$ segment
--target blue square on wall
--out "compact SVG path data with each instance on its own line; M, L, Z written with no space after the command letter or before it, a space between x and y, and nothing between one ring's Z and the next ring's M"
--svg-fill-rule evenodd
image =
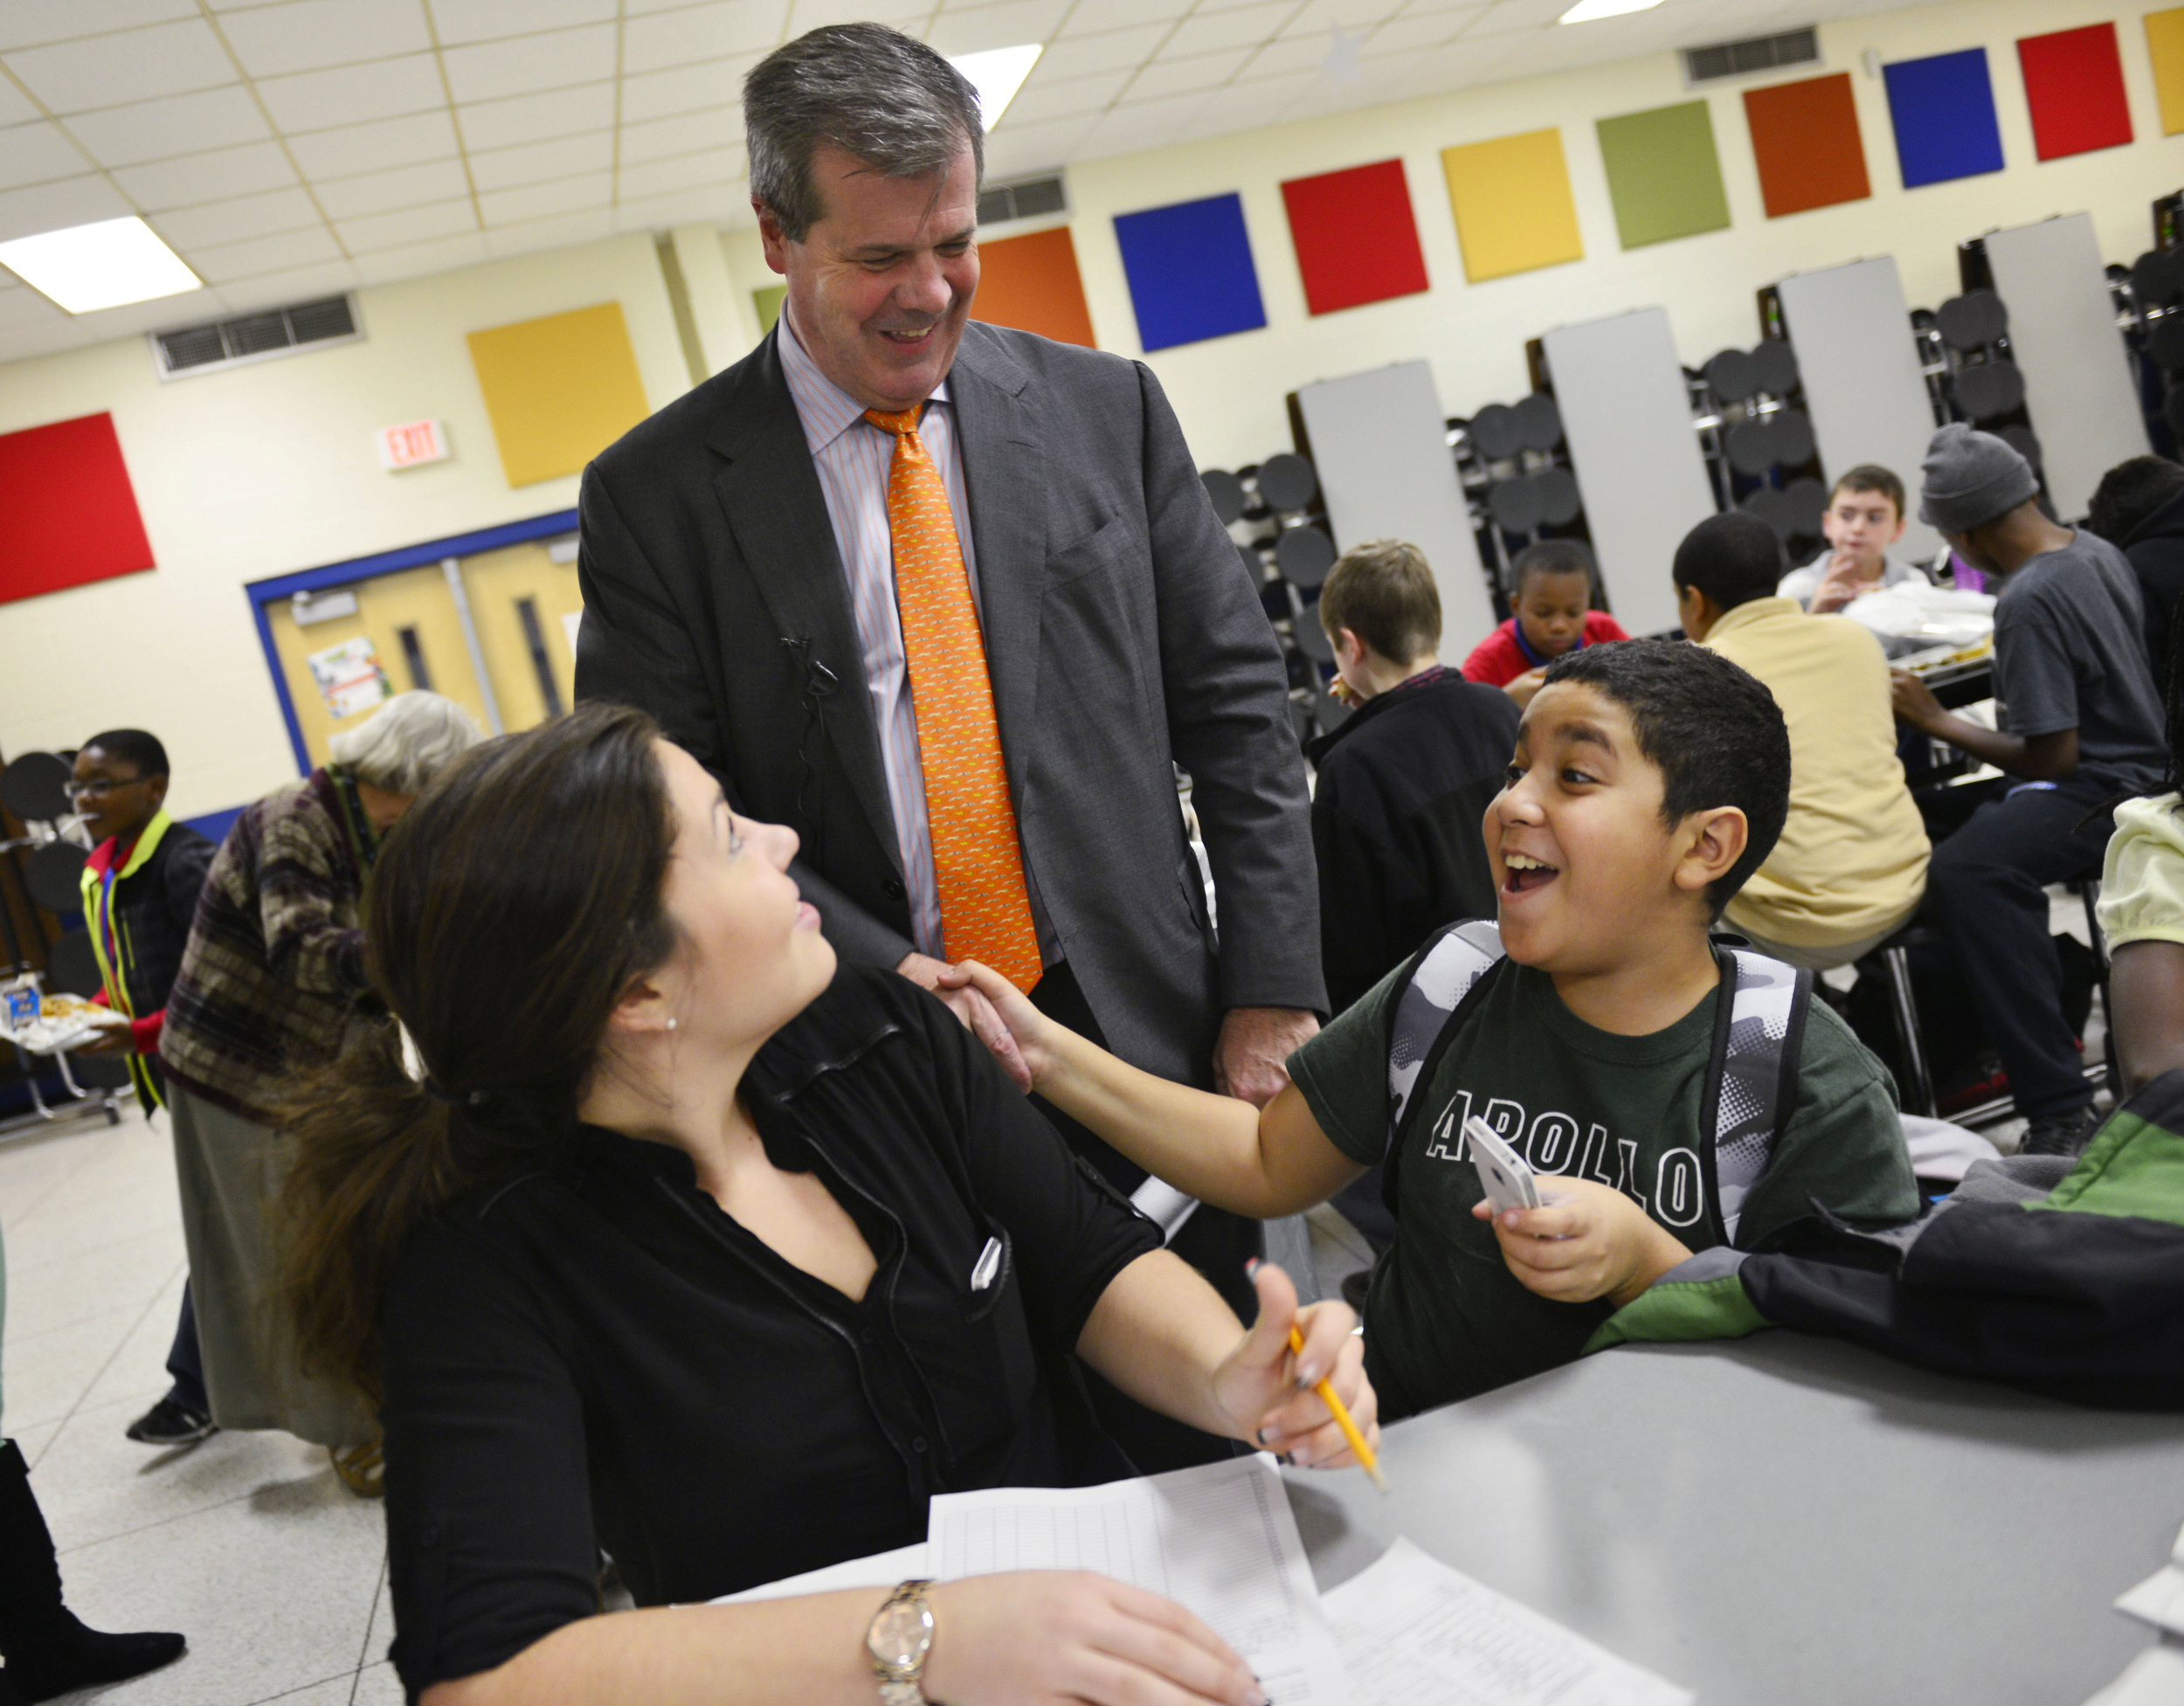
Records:
M1883 73L1903 183L1906 189L2001 170L2004 162L1985 49L1974 48L1958 52L1885 65Z
M1264 327L1266 320L1238 194L1230 194L1118 216L1114 221L1144 351L1147 352Z

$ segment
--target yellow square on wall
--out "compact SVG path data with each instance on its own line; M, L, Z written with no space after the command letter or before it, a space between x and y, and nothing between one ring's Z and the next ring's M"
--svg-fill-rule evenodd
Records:
M581 471L590 459L650 413L620 304L610 303L472 333L467 340L508 484L513 487Z
M1550 128L1444 149L1442 158L1468 280L1474 283L1582 259L1584 252L1559 128Z
M2173 135L2184 132L2184 7L2148 13L2144 19L2164 135Z

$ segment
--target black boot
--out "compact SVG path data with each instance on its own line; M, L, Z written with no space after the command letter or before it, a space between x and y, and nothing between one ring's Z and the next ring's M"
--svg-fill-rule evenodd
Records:
M0 1653L12 1694L29 1703L42 1702L80 1689L121 1682L167 1664L181 1654L186 1643L181 1633L105 1633L87 1628L65 1607L53 1544L28 1478L27 1466L16 1441L0 1442ZM0 1693L0 1706L8 1706L8 1694Z

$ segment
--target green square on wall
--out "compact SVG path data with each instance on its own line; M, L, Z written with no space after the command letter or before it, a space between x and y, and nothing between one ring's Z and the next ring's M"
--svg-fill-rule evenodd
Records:
M1701 100L1600 121L1597 128L1621 246L1626 250L1727 227L1731 223L1707 101Z

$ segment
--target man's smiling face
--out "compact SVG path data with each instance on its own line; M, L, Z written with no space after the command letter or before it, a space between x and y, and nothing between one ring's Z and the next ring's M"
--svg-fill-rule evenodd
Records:
M867 407L902 412L928 398L951 366L978 283L976 167L968 142L959 148L944 172L914 177L888 177L843 150L821 148L812 161L812 179L825 211L798 242L788 239L769 210L759 208L767 261L787 280L786 309L795 333L822 372L840 389Z

